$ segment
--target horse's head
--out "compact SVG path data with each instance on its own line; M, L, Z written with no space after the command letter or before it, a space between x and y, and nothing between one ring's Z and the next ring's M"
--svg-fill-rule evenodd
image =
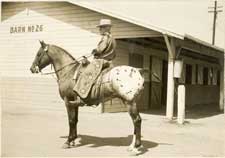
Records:
M44 42L45 41L40 41L41 46L38 51L32 65L30 69L32 73L37 73L39 72L44 68L51 63L51 60L49 55L48 54L49 45Z

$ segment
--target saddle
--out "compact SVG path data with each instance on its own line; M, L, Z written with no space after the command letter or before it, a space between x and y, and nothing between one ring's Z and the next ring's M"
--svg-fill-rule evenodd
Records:
M75 74L76 83L73 89L82 99L88 98L87 97L93 85L100 74L105 64L103 63L107 62L103 59L94 59L90 64L86 65L83 68L82 63L79 67L78 74Z

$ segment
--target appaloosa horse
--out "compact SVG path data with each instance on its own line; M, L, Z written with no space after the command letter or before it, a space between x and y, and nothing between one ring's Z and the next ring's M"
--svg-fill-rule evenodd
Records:
M133 141L132 142L128 149L130 151L137 154L140 154L140 148L142 147L141 140L141 118L139 114L138 108L136 104L136 100L143 88L144 79L138 69L128 66L118 66L111 69L100 74L92 88L90 92L89 98L86 100L88 104L92 103L96 105L107 100L107 99L116 97L121 99L127 105L129 113L133 121L134 127ZM66 51L58 46L47 44L42 41L40 41L41 46L36 56L30 69L32 73L39 73L44 68L48 65L52 64L55 71L54 71L57 76L60 96L64 100L66 107L68 115L69 125L69 135L67 140L63 146L63 148L68 148L75 145L75 140L77 136L78 110L79 106L70 105L70 101L73 101L75 93L73 92L73 88L75 84L75 80L73 78L74 74L77 70L79 64L81 64ZM95 89L99 90L97 95L92 95L92 92L97 90Z

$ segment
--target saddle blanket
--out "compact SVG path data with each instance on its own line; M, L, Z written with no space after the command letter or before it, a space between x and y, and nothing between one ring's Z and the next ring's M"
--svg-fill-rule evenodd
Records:
M83 99L85 99L88 95L92 87L93 83L94 83L101 72L103 66L104 60L102 59L95 59L88 65L85 68L81 74L78 78L73 90L76 91L79 96Z

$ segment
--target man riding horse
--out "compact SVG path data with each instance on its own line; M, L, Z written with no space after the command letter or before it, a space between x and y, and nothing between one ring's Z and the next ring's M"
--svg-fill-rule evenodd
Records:
M90 63L86 57L84 56L79 69L77 73L75 73L74 77L76 84L73 89L76 95L74 99L74 101L70 101L71 104L74 104L80 106L84 105L86 103L82 100L86 98L93 84L100 73L104 67L111 67L112 65L112 61L116 56L115 47L116 49L116 42L112 35L111 34L111 26L112 28L111 20L107 19L101 19L99 25L97 25L97 26L102 37L100 42L98 44L96 49L93 49L92 54L94 56L94 60Z
M97 48L92 51L92 53L96 59L103 59L108 61L112 61L115 57L116 55L115 50L116 46L116 42L112 35L111 34L111 26L112 28L111 20L107 19L102 19L101 18L100 23L97 27L99 27L99 31L102 36L101 40L98 44Z
M141 124L142 120L138 110L137 100L141 95L144 89L144 78L137 68L124 65L114 67L103 70L105 67L105 63L111 62L115 57L115 41L110 34L111 22L110 20L101 20L99 26L100 32L102 35L102 39L99 43L97 48L93 51L94 59L91 63L86 59L81 61L80 63L70 54L64 49L52 44L47 44L43 41L40 41L41 46L38 51L30 68L32 73L39 73L43 69L52 63L54 70L55 75L56 73L58 84L60 97L64 101L67 111L69 127L69 134L67 139L62 148L69 148L75 146L75 140L78 138L77 129L79 106L86 104L87 105L95 105L113 98L119 98L127 107L128 112L132 120L134 128L133 131L133 140L128 150L137 155L141 153L142 146L141 137Z

